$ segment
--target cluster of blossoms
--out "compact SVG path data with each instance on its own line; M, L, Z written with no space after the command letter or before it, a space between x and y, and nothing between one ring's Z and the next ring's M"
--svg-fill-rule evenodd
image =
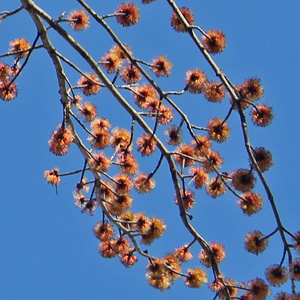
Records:
M116 17L116 21L123 26L126 27L132 26L138 23L140 18L140 14L139 7L135 3L131 2L126 2L119 5L114 14L111 15L111 17ZM82 10L72 10L68 16L67 20L72 28L77 31L79 31L87 29L89 25L89 16L86 11ZM142 0L142 4L148 4L156 0Z
M5 101L9 101L13 100L17 97L18 93L17 87L16 83L12 83L12 79L14 74L15 74L15 69L13 69L6 64L2 62L0 62L0 99L4 100Z
M202 70L197 69L186 72L186 90L192 93L203 93L207 100L213 102L220 102L225 96L225 89L221 83L209 82L206 76ZM247 108L256 100L260 99L263 95L264 91L259 78L249 78L236 88L240 96L240 104L243 109ZM203 46L208 53L215 54L222 52L226 46L226 36L221 30L208 30L202 37ZM259 104L261 105L254 106L251 111L251 118L254 124L258 126L264 127L270 124L273 118L272 108L264 104ZM171 27L178 32L186 32L186 27L181 20L177 13L173 12L171 16ZM181 7L180 11L189 26L194 26L194 16L191 10L186 7Z
M119 46L115 45L110 50L110 51L103 55L99 64L101 64L107 73L114 73L119 76L122 81L129 86L133 93L134 100L137 106L148 113L148 115L156 118L159 124L167 125L173 120L174 112L170 107L166 106L160 101L159 96L155 89L150 84L138 84L142 79L140 70L130 62L128 55L132 56L132 51L129 46L125 45L126 51L124 52ZM149 63L150 69L157 77L167 77L171 74L172 64L166 56L158 55ZM80 82L78 82L79 86Z
M202 40L205 48L209 53L214 54L222 52L226 46L226 37L222 31L218 30L209 30L202 36ZM173 12L170 19L171 25L174 30L178 32L185 32L187 31L186 27L182 22L178 16L176 12ZM186 7L181 7L180 11L187 23L187 27L195 25L194 24L194 17L193 13L190 9Z
M105 258L118 257L125 267L130 267L137 262L137 236L143 245L149 245L164 234L166 226L163 220L156 217L149 217L141 212L133 212L133 189L140 194L150 192L155 188L154 173L139 172L139 166L134 149L143 157L151 156L158 148L155 134L144 133L134 140L134 132L123 128L111 127L111 122L106 118L98 116L97 107L93 103L82 101L82 96L76 95L70 99L70 107L77 110L78 116L83 118L82 126L89 123L89 129L85 128L89 135L87 139L91 146L85 169L74 193L75 204L91 214L100 206L103 212L103 220L97 223L92 231L99 240L99 254ZM238 96L238 101L231 99L231 110L226 119L214 117L208 120L204 134L195 135L189 143L183 141L182 125L172 125L163 132L168 137L167 144L177 147L171 154L181 172L182 186L175 198L175 204L182 206L187 211L193 209L196 202L196 190L204 189L210 197L217 198L230 189L239 197L237 203L245 215L252 215L262 210L263 200L261 196L253 191L257 180L254 172L265 172L273 165L272 154L263 147L251 148L253 159L249 163L249 168L238 168L229 173L220 171L225 161L218 152L212 148L213 141L219 144L228 141L230 134L228 120L232 110L245 109L251 106L250 116L254 125L264 127L270 124L273 118L272 108L264 104L255 104L263 95L264 91L259 78L249 78L240 85L234 87ZM130 47L116 45L103 55L98 63L108 74L113 74L115 81L118 77L125 83L125 87L132 92L135 105L141 110L140 115L152 117L156 125L169 125L175 118L176 107L165 105L165 100L161 93L152 83L141 83L143 77L139 67L131 58L133 53ZM187 269L187 274L182 274L182 263L194 259L189 245L184 245L160 258L149 257L146 276L150 285L163 291L169 288L177 278L183 277L187 287L198 288L208 282L206 270L198 267ZM281 286L290 278L300 281L300 259L295 259L289 271L285 266L276 264L269 267L265 273L267 283L261 278L250 280L247 285L237 283L234 279L219 277L209 284L210 288L220 299L237 298L239 289L246 291L239 299L264 300L270 293L269 286ZM210 81L204 72L198 68L186 71L184 92L203 95L209 102L218 103L226 97L226 88L222 82ZM49 139L49 149L56 155L65 155L75 138L71 128L59 125ZM221 263L225 257L225 248L221 243L211 242L208 250L202 249L197 257L204 267L214 269L215 265ZM140 15L138 6L130 1L119 5L114 14L118 23L125 27L133 26L139 21ZM205 53L216 54L222 52L226 46L226 37L221 30L209 30L201 37ZM86 96L96 95L104 85L95 73L88 72L80 77L76 87ZM267 249L269 237L257 230L247 234L244 241L245 249L249 252L257 255ZM156 77L167 77L171 75L172 64L166 56L159 55L146 64ZM188 8L184 7L179 10L188 23L184 25L180 17L174 11L171 17L171 25L177 32L185 32L194 26L194 15ZM73 10L68 17L69 24L77 31L86 29L89 25L89 15L83 10ZM43 173L47 182L56 186L60 183L61 175L56 167ZM96 185L95 180L89 182L82 176L87 169L101 178L96 201L95 193ZM299 252L300 246L300 232L294 235L293 247ZM277 295L275 299L295 299L282 292ZM93 187L91 197L85 197L91 183ZM120 171L111 177L111 173L115 164ZM186 188L185 179L195 188ZM0 66L0 80L10 75L2 75ZM145 5L155 0L142 0ZM113 150L113 155L108 156L109 149Z
M149 193L154 189L155 185L154 174L150 174L143 172L139 172L139 165L132 150L133 146L132 133L126 129L116 127L112 129L110 121L106 118L98 116L97 107L90 102L83 102L81 95L75 95L70 101L71 107L77 111L79 117L82 117L84 122L90 125L88 141L92 146L93 151L90 152L90 156L87 160L87 164L90 171L106 176L109 180L101 180L100 195L102 203L107 213L119 219L129 230L134 231L141 236L141 243L150 244L164 233L166 227L162 220L155 218L149 218L142 214L135 214L131 212L133 198L130 194L133 187L138 193ZM67 127L60 126L53 133L49 141L49 145L50 151L57 155L61 155L66 154L70 145L74 139L73 132ZM126 251L117 251L115 246L120 244L120 240L127 241L127 240L119 237L117 243L111 239L106 239L100 242L99 250L102 256L107 257L111 257L118 254L122 262L128 266L134 263L134 254L135 250L131 247L127 247ZM95 181L89 183L83 178L79 183L74 194L76 205L82 208L82 212L89 211L93 215L95 208L100 205L93 196L94 189L90 197L86 196L88 185ZM80 88L85 96L91 96L97 94L101 88L101 84L97 76L92 73L85 73L78 81L78 88ZM156 143L152 136L146 134L139 137L136 142L136 149L143 155L151 155L156 148ZM60 180L60 176L57 169L45 171L45 177L48 182L55 185L59 184ZM126 54L122 51L120 47L114 46L106 56L106 59L113 56L117 56L121 63L126 60ZM119 167L120 172L113 176L107 175L113 163ZM107 72L115 72L113 65L105 64ZM113 149L114 153L111 157L107 156L108 147Z
M209 119L207 127L208 136L199 134L190 144L181 143L180 130L174 125L164 132L170 138L167 142L171 145L178 145L174 152L174 159L177 164L184 168L189 167L189 174L196 190L205 187L208 194L214 198L220 196L226 192L226 186L231 184L232 188L238 191L245 192L240 197L238 204L246 214L250 215L259 211L262 207L262 200L260 196L250 191L255 187L256 179L253 173L253 167L250 162L250 169L238 169L229 173L220 173L216 176L209 178L209 174L220 170L223 163L223 159L218 152L212 149L212 140L220 143L227 140L230 132L228 125L224 120L217 118ZM273 164L270 152L261 147L253 150L253 154L261 171L267 171ZM183 203L186 209L191 209L195 202L193 192L186 190L182 192Z
M273 115L272 107L267 106L269 105L263 104L255 105L254 102L262 98L264 91L259 78L250 78L245 80L242 84L236 87L237 91L238 91L240 100L239 99L240 108L245 109L252 105L250 113L251 119L254 125L262 127L268 126L272 121L274 116ZM234 106L236 109L236 104Z
M135 254L135 249L131 245L130 241L126 237L120 236L114 238L115 234L115 230L111 224L107 223L98 222L95 226L93 230L96 237L100 240L99 247L99 252L102 257L106 258L110 258L118 256L123 265L127 267L131 267L136 261L137 263L137 258Z
M132 140L131 133L126 129L115 128L110 131L110 123L108 119L96 117L91 123L91 134L88 138L95 150L100 149L104 150L111 145L115 152L114 158L108 158L104 152L93 152L88 162L91 170L101 173L104 173L108 171L113 163L118 165L121 172L110 178L110 181L105 181L101 186L101 190L108 212L116 216L118 216L130 209L132 205L133 198L129 193L133 187L138 193L149 193L155 188L155 181L152 174L150 174L143 172L139 172L139 166L135 157L132 151L131 138ZM142 147L141 153L150 149L149 147L139 145L138 140L137 143L138 149ZM146 152L148 156L151 153ZM140 140L144 138L141 136Z
M189 144L180 144L175 150L174 159L177 164L182 167L189 167L189 176L195 188L198 189L205 187L206 191L211 197L215 198L225 193L226 189L223 181L220 176L217 176L209 178L209 174L221 168L223 161L223 159L217 151L211 149L211 142L209 138L203 135L198 135L196 139ZM193 192L185 190L182 193L184 205L186 209L192 208L195 201L193 200L194 196ZM195 165L199 163L199 167Z
M296 258L291 265L292 266L288 269L281 264L274 264L267 268L265 272L265 276L270 286L281 286L290 278L293 280L300 281L300 259ZM259 231L254 231L248 233L245 238L245 249L249 252L258 255L266 249L268 245L268 237L263 235L263 233ZM299 243L297 239L299 238L299 231L294 234L294 247L296 250ZM279 293L274 299L281 299L279 295L283 296L283 293ZM289 298L281 298L284 299L291 299ZM264 297L260 299L265 299Z
M174 281L181 277L181 264L192 258L188 250L189 249L184 246L177 249L172 253L168 253L162 258L151 259L149 263L148 262L146 277L148 279L148 283L152 286L163 291L171 287ZM199 268L189 268L184 278L185 284L187 287L194 288L199 288L208 281L206 270Z
M18 95L18 91L16 83L14 82L17 76L20 74L19 69L19 61L22 59L27 57L29 53L29 50L31 47L30 43L24 38L19 38L10 42L10 46L9 53L14 56L15 60L12 66L10 66L0 60L0 99L6 101L10 101L15 99Z
M141 243L146 244L150 244L164 233L166 226L162 220L155 217L151 218L142 213L134 213L131 211L125 210L117 210L121 207L112 207L114 202L110 199L106 200L107 204L107 210L118 217L120 223L128 230L132 233L135 232L136 234L141 236ZM115 237L115 231L113 226L108 222L98 222L94 228L94 235L100 240L99 247L99 252L103 258L111 258L118 255L122 263L127 267L131 266L137 261L137 257L133 254L137 251L131 244L128 238L123 236ZM103 188L103 193L106 193L107 198L107 193ZM119 203L121 206L123 203Z
M189 70L186 72L185 81L185 85L186 85L185 89L189 92L194 94L198 94L202 93L206 99L210 102L215 103L219 103L225 98L226 92L225 88L221 82L209 81L207 77L203 71L199 69L191 69L193 70Z

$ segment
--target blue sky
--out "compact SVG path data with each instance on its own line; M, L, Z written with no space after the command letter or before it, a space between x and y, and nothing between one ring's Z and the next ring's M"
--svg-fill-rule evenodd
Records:
M98 242L93 235L92 228L102 216L98 210L93 217L82 213L74 204L72 192L79 177L64 177L59 187L57 196L54 187L46 184L43 176L44 170L59 167L62 172L80 169L83 162L76 147L72 145L69 155L57 158L48 151L48 140L51 133L61 121L62 115L54 69L45 51L37 50L32 56L18 81L19 95L16 100L6 103L1 101L0 157L1 187L0 216L0 298L5 300L68 299L138 299L141 295L145 299L212 299L213 295L207 287L197 290L185 288L180 278L170 289L163 293L148 286L145 276L146 261L142 258L132 269L125 269L117 259L105 260L98 253ZM274 166L266 175L285 226L292 232L299 230L298 168L300 161L298 153L299 143L299 63L300 31L299 22L300 4L296 1L278 2L270 1L177 1L179 6L188 6L193 10L196 24L205 29L220 29L226 34L228 45L224 52L213 57L233 83L239 84L249 77L260 77L265 90L264 98L260 102L269 104L274 110L275 118L271 126L263 129L249 125L250 138L254 146L262 146L273 152ZM193 224L208 241L223 242L227 251L227 256L220 268L226 275L245 282L256 277L264 277L264 269L274 263L280 263L283 248L277 236L271 239L269 249L257 258L243 250L243 237L249 231L257 229L269 234L276 226L267 200L262 211L251 217L244 216L237 206L235 198L228 193L219 199L210 199L203 190L197 193ZM135 26L125 29L112 19L107 21L118 34L122 41L130 45L136 57L148 61L160 54L167 55L174 65L171 78L157 80L165 90L181 90L184 86L185 71L194 68L203 69L210 79L214 79L214 75L187 35L174 32L169 25L171 10L166 1L158 0L149 5L141 5L141 21ZM164 163L156 177L157 187L150 195L135 198L134 207L136 211L146 211L150 215L164 218L168 227L165 235L148 249L155 255L160 256L191 240L180 223L177 208L174 204L174 194L166 164ZM205 125L209 118L225 116L229 107L227 98L220 105L208 103L201 95L186 94L173 99L189 116L193 123ZM231 136L227 143L213 146L225 157L224 171L248 167L248 160L245 152L238 118L235 114L230 120ZM10 41L21 36L33 41L36 31L26 11L3 21L0 28L0 55L8 50ZM70 32L98 59L114 45L110 37L92 21L90 28L87 32ZM114 126L130 127L130 118L104 88L98 95L87 100L99 104L99 115L109 118ZM45 4L41 1L35 1L54 17L79 7L76 1L55 1ZM56 34L50 33L51 38L57 49L79 64L82 69L89 71L88 66L72 52ZM90 5L101 14L113 13L120 1L89 1ZM159 156L141 159L142 170L152 171ZM17 0L1 0L0 11L11 10L21 5ZM75 85L79 76L70 71L69 77ZM255 190L267 199L259 183ZM193 252L196 258L200 250L196 246ZM132 104L132 95L124 93Z

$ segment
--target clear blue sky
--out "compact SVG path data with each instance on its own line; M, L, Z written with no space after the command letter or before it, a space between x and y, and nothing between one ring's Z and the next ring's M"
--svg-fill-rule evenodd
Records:
M98 255L98 242L93 235L92 228L102 216L98 210L93 217L80 213L80 209L75 206L72 195L78 176L63 178L56 195L54 187L46 184L43 176L44 170L59 167L62 172L78 169L84 164L75 146L71 147L69 155L57 158L48 151L48 140L51 133L61 121L62 115L54 69L45 51L39 49L33 55L18 81L19 97L10 103L1 102L0 155L1 189L0 218L0 298L5 300L70 299L74 300L123 299L212 299L213 295L205 286L201 290L185 288L180 278L170 289L163 293L148 286L145 276L146 261L142 258L132 269L125 269L117 259L105 260ZM273 106L275 118L271 126L264 129L250 126L250 137L254 146L262 146L272 151L275 165L266 175L285 225L292 232L299 230L299 181L297 172L300 161L299 156L299 68L300 28L299 23L300 5L299 1L243 1L192 0L178 1L178 5L191 7L195 15L195 23L205 29L220 29L226 34L228 45L223 54L215 56L216 61L233 83L239 84L246 78L255 76L261 78L265 91L265 97L259 101ZM264 277L264 268L280 261L283 249L277 237L271 239L269 249L257 258L243 250L243 237L249 231L257 229L269 234L275 227L275 222L270 210L270 206L265 200L264 209L252 217L245 216L237 206L235 198L228 193L219 199L210 199L203 190L197 193L193 224L208 241L223 242L227 251L227 257L220 267L227 277L236 277L240 282L259 277ZM187 69L202 68L212 80L215 76L187 35L174 32L169 25L171 10L166 1L158 0L149 5L141 5L141 21L135 26L125 29L112 19L107 21L124 42L130 45L136 57L148 61L160 54L167 55L174 65L171 78L158 80L165 90L181 90L184 86L184 76ZM164 218L168 227L165 235L148 249L155 255L160 256L191 240L180 223L177 208L174 204L174 195L165 162L156 177L157 187L152 194L135 199L134 207L136 211L146 210L150 215ZM194 123L204 126L209 118L225 116L229 107L227 98L219 105L208 103L202 96L186 95L174 99L186 112ZM225 157L224 172L248 166L237 116L233 116L229 123L233 134L227 143L213 146ZM0 31L0 55L8 50L10 41L20 36L32 41L37 33L26 11L1 22ZM71 32L98 60L113 44L113 40L93 22L87 32ZM98 109L99 115L109 118L114 126L130 127L130 118L104 89L97 96L87 99L100 104ZM76 1L41 1L35 1L54 17L79 7ZM112 13L121 1L88 1L99 14ZM90 71L55 34L50 34L58 50L75 60L83 70ZM20 2L16 0L1 0L0 11L11 10L19 6ZM143 170L150 172L155 165L155 159L143 159ZM256 190L266 199L265 194L258 183ZM70 78L75 84L79 76L70 73ZM200 249L196 247L193 251L196 258ZM125 94L131 102L132 95Z

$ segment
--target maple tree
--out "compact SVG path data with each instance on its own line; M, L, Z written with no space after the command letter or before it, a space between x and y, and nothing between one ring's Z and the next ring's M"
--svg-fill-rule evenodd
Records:
M41 48L47 52L55 69L63 115L63 119L51 135L49 141L49 150L56 156L67 155L70 145L77 147L83 161L83 169L62 172L57 168L46 170L44 175L47 182L57 187L65 176L80 175L74 193L75 203L84 212L101 217L93 229L95 235L99 240L99 254L105 258L118 257L125 267L132 267L140 257L147 261L146 276L149 284L157 289L166 290L179 278L183 278L187 287L198 288L207 283L215 298L228 299L266 299L271 289L290 281L291 290L275 294L275 299L300 299L295 282L300 280L300 260L297 256L300 250L300 231L292 233L283 225L272 192L263 174L273 166L272 153L262 146L255 148L249 138L248 126L266 127L271 124L273 117L272 106L258 102L263 96L264 90L259 78L250 77L240 84L233 84L214 60L214 55L221 55L226 48L226 34L219 30L203 30L198 26L193 12L187 7L178 7L174 0L166 0L171 9L170 26L180 34L186 34L191 38L197 50L216 75L217 79L213 80L197 67L186 70L183 89L167 91L162 88L161 78L167 80L172 73L173 64L166 55L157 54L152 60L144 61L134 55L134 49L122 41L117 32L107 21L114 18L118 26L131 27L140 21L139 5L132 2L120 3L112 14L101 15L83 0L76 1L80 7L54 18L31 0L21 0L21 6L13 11L4 11L0 13L1 22L24 11L29 14L37 30L36 38L30 42L24 37L11 40L9 52L0 56L0 98L5 101L11 101L18 97L17 82L32 55ZM225 246L218 242L208 242L197 227L193 214L200 190L205 190L208 198L218 198L225 194L236 198L238 205L244 214L250 216L262 210L264 198L268 201L277 225L273 232L263 233L258 229L245 234L244 242L245 250L256 255L268 250L268 241L275 235L279 236L284 249L281 261L266 267L265 278L250 278L248 283L239 282L239 278L230 278L230 273L223 272L221 264L225 257ZM184 242L175 249L167 249L164 257L155 257L151 251L168 226L162 217L149 216L146 210L138 213L132 209L134 200L155 190L157 176L162 168L168 169L173 187L172 203L178 207L178 215L189 236L189 242ZM238 116L245 150L249 160L249 166L232 170L222 170L225 159L214 146L228 141L231 134L229 120L234 114ZM213 115L207 116L207 124L196 124L189 119L189 112L181 108L177 100L188 93L202 97L213 104L222 102L224 115L221 119ZM76 31L83 31L88 35L91 21L110 36L114 44L98 61L76 38ZM100 116L101 104L94 99L101 98L102 89L108 90L112 97L132 119L127 128L119 128L117 124L112 124L109 116ZM53 30L84 60L89 71L83 71L79 64L58 51L49 34ZM258 181L264 189L265 196L254 191ZM152 171L144 171L145 160L151 160ZM198 258L193 258L192 247L200 247ZM151 5L155 0L143 0L140 5ZM79 78L75 83L70 78L71 73ZM185 263L193 261L193 267L185 268ZM209 282L209 271L214 279Z

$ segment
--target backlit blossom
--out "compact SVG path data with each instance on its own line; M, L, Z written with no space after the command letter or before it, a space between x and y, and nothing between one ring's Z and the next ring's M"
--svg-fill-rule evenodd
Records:
M19 74L21 65L19 61L17 60L16 60L13 65L9 68L9 75L12 76L17 75Z
M84 206L82 210L80 211L83 213L87 211L88 211L91 216L94 215L94 212L96 208L98 205L99 204L95 201L91 200L87 201L86 201Z
M203 34L202 39L204 46L208 52L214 54L222 52L226 46L226 37L222 31L218 30L209 30L205 33L209 36L209 38Z
M166 228L166 226L162 220L154 217L150 221L150 226L148 231L144 234L142 236L141 242L144 244L150 244L154 241L153 240L158 238L161 237L164 232Z
M106 172L109 168L111 164L111 161L103 154L105 153L94 153L92 158L89 159L88 162L91 168L92 169L99 172Z
M123 150L123 151L120 152L117 157L118 167L122 170L120 171L124 172L129 175L133 175L137 173L138 169L139 166L137 161L132 152Z
M160 105L159 110L158 117L157 115L158 124L161 124L166 125L170 123L173 119L174 115L172 108L164 105Z
M92 134L94 135L88 137L88 141L91 142L92 146L97 149L103 149L110 145L111 141L111 136L109 131L105 129L95 129L97 130L92 130Z
M173 282L169 277L164 274L163 274L159 276L155 276L150 272L149 271L146 275L146 277L148 280L149 285L153 286L153 287L158 289L162 291L164 291L169 288L170 288Z
M130 243L128 239L129 238L121 237L117 237L119 238L114 239L111 244L113 249L114 249L116 253L121 255L127 252L131 247Z
M116 17L117 22L125 27L131 26L136 24L139 21L140 15L138 6L133 3L127 2L119 5L118 9L116 10L116 14L118 14Z
M185 32L186 30L184 26L180 20L175 12L173 12L170 19L171 25L175 31L180 32ZM189 8L185 7L180 8L180 10L189 25L194 25L194 16L192 12Z
M58 171L59 173L59 169L57 168L56 168L52 170L47 170L44 172L44 176L48 184L49 183L53 185L57 185L56 186L60 183L61 180Z
M216 198L222 195L226 192L226 189L222 181L219 177L214 177L207 182L206 189L207 194L211 196L212 198Z
M109 203L107 203L107 208L110 213L114 215L119 216L123 213L131 208L133 199L130 195L120 194L122 195L115 196L115 197L111 199Z
M221 279L222 279L222 275L219 275L218 278L217 278L211 282L210 281L209 287L211 291L216 292L220 291L221 289L225 288L225 287Z
M244 241L246 250L249 252L257 255L265 250L268 245L268 239L263 239L264 235L259 231L252 231L254 232L249 232L246 236Z
M194 153L198 156L202 156L208 153L209 153L210 148L212 144L208 137L200 134L196 136L196 140L192 140L192 144Z
M155 186L155 182L152 176L151 178L148 173L142 173L133 179L133 184L135 189L140 193L147 193L151 192L154 188Z
M131 178L128 175L122 173L115 175L113 178L115 187L115 191L119 194L128 194L131 189L133 185Z
M241 300L251 300L252 298L252 297L248 291L247 291L243 293L240 297Z
M153 135L145 134L144 134L137 139L136 143L138 147L137 146L137 151L139 151L142 155L143 156L148 156L152 154L156 149L156 142L152 136Z
M179 278L181 276L176 272L181 272L182 270L181 266L181 262L177 256L173 253L167 253L163 258L164 263L170 268L167 268L166 274L171 280L175 280ZM172 271L174 270L175 272Z
M151 85L147 84L146 84L136 88L135 93L133 94L135 102L140 108L147 109L149 106L149 101L152 99L154 99L158 101L158 95L156 91Z
M244 192L246 192L250 190L255 186L256 180L254 176L252 171L244 169L237 169L230 174L232 179L231 185L237 190Z
M204 92L204 95L207 100L214 103L221 102L222 100L225 96L225 89L221 83L217 83L212 81L213 82L209 82Z
M272 108L264 104L260 104L262 105L258 105L251 110L251 117L253 124L261 127L265 127L269 125L272 122L273 118Z
M134 213L131 211L126 211L123 213L118 217L124 227L128 229L134 228L135 226L134 222L136 222L136 218Z
M207 82L207 78L203 71L198 69L194 69L196 70L191 70L187 71L185 81L187 91L191 92L192 93L201 93L205 90Z
M147 268L148 274L150 274L155 277L159 277L166 273L167 269L163 260L164 259L159 258L155 258L150 261L149 262L146 268Z
M192 288L198 288L202 286L204 284L202 283L207 283L207 275L206 271L200 268L189 268L188 271L188 277L185 278L185 285Z
M78 207L83 207L87 201L86 202L85 195L83 193L79 192L78 193L77 191L73 193L73 196L76 201L75 200L75 205Z
M124 252L121 254L119 254L119 257L122 264L127 268L128 268L134 265L138 260L137 256L134 255L135 250L131 248L126 251L128 252Z
M288 272L287 268L284 267L277 264L276 264L267 268L266 272L265 273L267 281L273 286L279 286L286 282L288 278Z
M130 65L126 65L122 70L120 74L120 78L126 83L129 84L133 84L139 82L141 79L141 74L137 67Z
M252 102L252 101L260 99L263 96L264 90L262 86L259 78L250 78L246 80L238 87L237 88L240 94L242 99L245 99Z
M223 119L218 118L214 118L209 120L207 125L208 129L208 134L211 139L219 143L226 141L228 139L230 132L229 126L227 124Z
M289 300L300 300L300 293L296 293L291 295Z
M242 209L245 214L250 215L256 213L262 209L263 200L259 194L256 194L252 192L248 192L243 194L240 196L244 199L239 199L238 202L238 206Z
M206 171L210 173L210 172L214 172L216 170L213 168L220 169L222 165L224 160L223 159L217 151L213 150L209 150L207 154L207 159L204 161L203 166Z
M292 298L288 300L300 300L300 293L298 292L298 293L293 294L289 297Z
M253 154L259 167L262 172L267 171L272 165L273 167L273 160L271 152L262 147L258 147L258 148L253 149Z
M104 240L106 241L101 241L99 244L99 252L102 257L107 258L111 258L115 256L116 256L117 253L115 251L112 246L112 241L110 240Z
M247 288L250 289L249 293L251 297L251 299L256 300L262 300L266 299L270 292L268 285L266 284L264 280L260 278L256 278L256 279L249 281L247 285Z
M216 262L217 263L219 264L220 263L224 260L225 256L225 250L224 246L220 243L211 242L209 244L212 251L212 256ZM202 249L199 255L199 259L201 263L208 267L211 267L212 265L211 259L204 249Z
M119 45L114 45L110 50L111 53L115 53L116 54L122 59L128 61L130 61L126 54ZM124 46L128 53L131 55L133 54L132 50L129 46L125 44Z
M186 210L192 209L195 203L194 196L195 198L195 196L194 192L190 190L185 190L181 189L181 191L180 191L183 204L183 205ZM178 206L179 201L177 197L175 198L175 202Z
M166 142L170 145L178 145L181 141L182 139L180 135L182 132L181 128L175 127L177 126L172 125L169 129L165 130L164 134L168 136L169 138L170 139Z
M13 100L17 97L18 93L17 86L15 83L11 83L11 81L9 80L3 80L5 81L0 81L0 98L5 101L9 101Z
M114 230L112 225L106 222L106 223L99 222L94 226L93 231L95 235L99 240L104 241L111 240L114 234Z
M83 92L86 96L90 96L96 94L100 91L101 88L100 81L96 74L90 73L85 73L85 76L81 76L78 81L77 83L80 88L81 88Z
M184 245L174 250L174 253L182 262L186 262L192 259L193 259L193 255L192 254L189 250L188 245Z
M117 127L113 129L112 134L112 140L111 145L115 148L119 150L128 149L129 146L131 141L131 132L126 129L120 129Z
M79 31L87 29L89 25L89 15L83 10L74 10L72 11L71 11L67 18L69 21L70 26L76 31Z
M29 53L29 51L25 51L31 48L31 46L29 42L24 38L19 38L10 42L10 44L9 44L11 48L10 48L9 52L20 52L15 54L15 58L17 58L21 59L26 57Z
M168 76L170 75L172 66L172 63L168 61L167 57L160 55L158 57L153 59L151 63L152 65L150 68L151 70L157 77Z
M183 167L185 167L190 166L195 164L195 160L194 159L196 158L193 150L192 146L191 146L187 144L182 144L174 151L179 154L174 154L174 158L176 163Z
M101 62L100 62L105 70L109 73L114 73L116 72L122 67L123 61L116 53L112 52L108 52L101 58Z
M208 179L208 174L203 168L197 167L191 167L189 171L189 173L193 176L192 179L193 183L195 187L195 188L199 189L203 187L206 183Z
M101 117L102 118L97 118L95 119L91 122L90 126L92 130L96 130L100 129L107 130L111 127L111 124L109 120L105 118Z
M78 105L79 113L80 115L84 116L84 121L87 122L88 122L94 119L97 115L97 110L95 105L89 102L83 102L85 103L81 103Z
M73 141L74 137L72 132L70 128L68 127L64 128L60 125L59 125L56 130L52 133L49 142L49 150L56 155L60 156L65 155L68 151L69 146L70 146Z
M162 106L160 100L156 97L148 97L146 103L145 101L143 109L146 109L156 117L158 109ZM172 116L173 115L168 114L167 113L167 120L171 121L173 117ZM169 118L170 116L172 117L170 118ZM168 121L167 123L169 123ZM163 118L163 115L162 116ZM169 115L169 117L168 116Z
M149 232L151 223L151 219L142 213L139 213L135 215L136 228L140 234L147 234L145 233Z

